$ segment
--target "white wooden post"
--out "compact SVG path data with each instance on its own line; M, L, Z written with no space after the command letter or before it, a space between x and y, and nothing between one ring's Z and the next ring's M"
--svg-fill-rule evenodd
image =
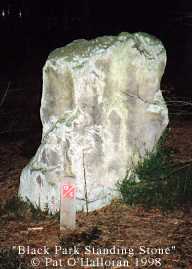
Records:
M61 181L60 192L60 230L63 230L67 228L74 229L75 229L76 219L76 192L75 177L73 176L65 176L62 182Z

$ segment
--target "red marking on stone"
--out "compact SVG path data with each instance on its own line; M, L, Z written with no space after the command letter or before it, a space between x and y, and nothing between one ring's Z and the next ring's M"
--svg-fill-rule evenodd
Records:
M68 198L73 199L75 196L75 186L73 185L63 184L62 187L62 194L63 198Z

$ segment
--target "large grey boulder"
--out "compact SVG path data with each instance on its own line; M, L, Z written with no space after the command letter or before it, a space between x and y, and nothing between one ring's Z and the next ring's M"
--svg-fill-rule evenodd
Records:
M131 34L122 32L119 36L106 36L91 40L77 40L62 48L57 49L50 54L43 70L43 90L40 113L43 126L43 132L41 144L32 160L22 171L20 182L19 195L44 209L47 205L51 212L59 210L60 204L59 186L61 181L67 176L75 177L77 189L77 210L85 210L86 196L89 210L97 209L109 203L113 197L119 196L116 190L116 184L118 180L123 178L134 163L148 151L153 149L168 123L168 111L160 90L160 83L166 63L166 53L164 47L158 39L144 33Z

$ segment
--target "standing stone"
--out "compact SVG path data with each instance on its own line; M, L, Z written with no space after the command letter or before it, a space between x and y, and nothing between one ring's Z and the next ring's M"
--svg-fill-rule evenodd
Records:
M66 174L65 159L71 164L70 168L75 177L77 190L76 197L76 204L77 210L86 210L87 204L89 211L99 208L110 203L111 199L117 196L116 185L117 181L123 178L134 163L148 151L153 149L168 123L168 111L160 90L160 83L166 63L166 52L160 41L154 37L144 33L131 34L123 33L117 36L108 36L100 37L94 40L77 40L62 48L57 49L50 54L43 70L43 90L40 113L43 126L43 131L41 144L32 160L23 170L21 176L19 194L24 200L26 198L43 209L47 206L52 213L60 209L60 184Z

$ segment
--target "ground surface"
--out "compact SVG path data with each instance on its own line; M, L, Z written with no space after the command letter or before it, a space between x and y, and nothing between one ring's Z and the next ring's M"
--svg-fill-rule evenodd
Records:
M35 257L40 257L41 265L35 268L70 268L67 262L71 257L71 262L78 258L83 257L89 259L89 264L81 264L79 262L71 268L161 268L169 269L174 268L178 269L183 268L189 269L192 268L192 210L188 209L179 209L173 212L164 214L157 209L147 211L140 207L132 208L118 201L114 201L111 205L97 211L92 212L87 215L84 213L78 213L77 220L77 229L73 232L67 230L60 233L59 228L59 223L57 219L43 218L37 220L30 216L19 217L14 215L6 214L1 215L0 224L0 248L6 248L20 245L24 246L28 246L36 248L46 246L50 248L50 255L45 256L57 260L58 264L50 260L49 267L45 265L45 257L36 255ZM30 154L26 154L26 143L20 142L9 143L4 141L0 145L0 203L3 204L17 193L19 184L19 178L22 168L28 163ZM192 123L189 121L178 121L171 124L171 133L169 134L168 145L175 151L175 159L180 162L191 160L192 144ZM105 248L109 249L114 246L118 249L127 248L133 248L135 251L134 257L130 257L129 253L125 255L120 254L108 255L85 254L85 245L101 249ZM129 261L129 267L120 267L116 264L113 266L102 266L100 259L98 267L91 266L91 259L102 258L103 256L105 260L113 259L114 261L126 259ZM160 255L146 255L138 254L138 250L140 246L155 248L163 248L170 247L172 253ZM55 256L54 251L55 245L62 245L62 247L68 249L75 246L79 249L80 255L61 255ZM152 256L161 259L162 266L159 266L158 260L152 265L155 260L150 259L146 260L140 258ZM30 265L31 258L28 254L27 261ZM59 258L62 258L62 266L59 266ZM32 228L40 228L40 230L35 230ZM139 260L135 259L139 256Z

